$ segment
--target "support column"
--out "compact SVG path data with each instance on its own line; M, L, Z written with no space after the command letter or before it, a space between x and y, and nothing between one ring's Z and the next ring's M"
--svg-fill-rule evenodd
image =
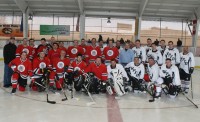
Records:
M85 13L82 13L80 16L80 39L85 38Z
M135 40L140 39L140 35L141 27L141 22L142 18L140 17L136 17L135 22Z
M200 19L198 19L197 22L196 27L196 31L195 29L196 33L192 36L192 46L196 48L198 43L198 33L200 21Z
M29 10L28 7L25 11L24 13L23 11L23 36L24 38L28 38L28 32L29 34L28 29L28 18L29 14Z

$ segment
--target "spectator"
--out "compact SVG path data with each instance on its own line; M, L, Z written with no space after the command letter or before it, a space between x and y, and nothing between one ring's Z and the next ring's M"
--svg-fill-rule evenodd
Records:
M12 86L11 81L11 77L13 72L12 70L8 65L14 58L15 60L15 55L17 47L15 44L15 38L13 37L11 37L9 41L9 43L4 46L3 50L4 64L5 64L4 67L4 87L7 88L11 86Z
M130 49L130 45L127 43L126 42L124 49L122 50L121 51L119 55L119 63L123 66L125 66L129 63L133 61L134 57L134 55L133 50Z

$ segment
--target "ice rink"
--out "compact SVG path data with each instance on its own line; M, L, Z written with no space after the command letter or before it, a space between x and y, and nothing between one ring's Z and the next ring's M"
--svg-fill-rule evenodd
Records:
M0 122L200 122L200 109L198 109L181 94L175 99L171 99L167 96L163 94L161 99L156 101L152 103L149 103L150 95L143 93L129 93L118 100L115 99L114 96L109 96L105 94L93 95L96 104L92 105L89 105L91 102L90 98L83 93L74 92L74 99L70 99L70 93L71 92L67 91L68 101L60 101L64 97L62 92L55 94L50 92L49 99L58 102L55 104L50 104L46 102L46 94L32 91L27 87L26 92L22 93L22 92L17 91L16 95L10 95L11 87L6 89L2 87L3 73L3 63L1 60L0 65L0 76L1 80L0 99ZM193 82L193 87L194 99L191 98L191 92L187 95L192 101L198 105L200 105L200 88L199 79L200 69L196 69L192 76Z

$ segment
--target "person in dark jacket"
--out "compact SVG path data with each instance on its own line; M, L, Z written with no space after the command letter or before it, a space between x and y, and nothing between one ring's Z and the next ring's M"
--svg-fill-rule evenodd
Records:
M15 60L15 55L17 46L15 44L15 38L13 37L11 37L8 44L5 45L3 49L4 65L4 87L7 88L11 86L12 86L11 81L11 77L13 72L12 70L8 65L14 58Z

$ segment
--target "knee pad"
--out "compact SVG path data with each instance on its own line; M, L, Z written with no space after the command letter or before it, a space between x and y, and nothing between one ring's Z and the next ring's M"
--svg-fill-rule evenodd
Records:
M27 84L27 79L23 79L22 77L19 77L18 82L19 86L21 86L25 88Z

